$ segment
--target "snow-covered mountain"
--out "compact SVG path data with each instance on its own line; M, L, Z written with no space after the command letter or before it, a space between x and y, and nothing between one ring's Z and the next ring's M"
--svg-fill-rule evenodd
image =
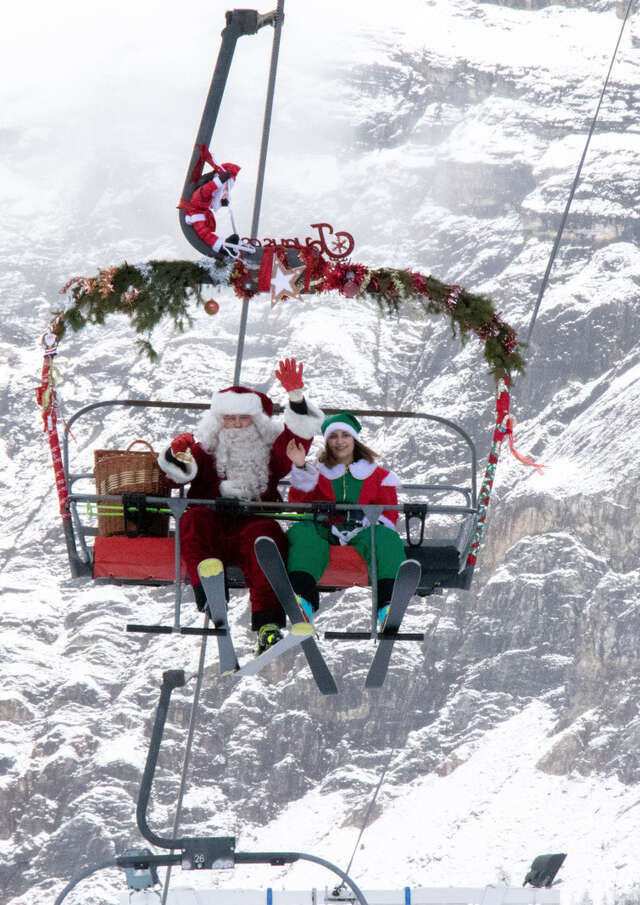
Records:
M640 827L638 737L640 614L638 412L640 400L638 202L638 22L630 18L528 353L527 375L515 382L516 443L550 468L539 476L503 454L474 589L413 602L407 628L433 628L423 646L398 646L383 693L368 695L362 687L372 652L368 645L322 645L342 692L334 701L319 697L301 660L290 656L261 679L219 679L215 651L209 648L181 831L237 835L239 849L308 850L346 867L381 770L389 768L351 871L361 888L521 882L534 854L568 851L562 872L565 903L623 903L637 898L636 833ZM197 670L197 643L186 638L126 635L126 621L170 621L171 591L106 587L69 577L48 451L33 393L42 364L39 342L67 278L116 263L192 256L178 229L175 208L217 50L224 5L116 2L98 10L70 0L61 8L15 9L3 30L2 222L3 376L0 387L3 607L0 699L1 903L51 902L73 872L139 843L134 806L163 669ZM355 261L411 268L492 296L503 316L524 334L622 21L618 4L602 0L581 4L401 0L378 11L372 4L288 0L260 234L303 237L320 219L356 235ZM373 303L335 297L271 306L263 297L251 303L242 381L279 396L272 368L282 353L304 360L309 396L322 405L425 410L461 421L485 455L492 425L493 387L474 339L461 350L446 325L408 310L395 320L381 317ZM177 336L161 326L153 340L161 358L154 366L136 358L131 328L118 320L65 337L56 360L67 413L97 399L141 397L204 401L232 379L240 304L231 292L215 290L219 315L198 313L192 330ZM271 35L268 30L239 44L216 136L215 154L243 165L233 203L237 220L249 224ZM460 462L438 433L385 426L371 418L365 425L372 446L408 480L459 477ZM196 420L155 414L128 421L116 413L77 428L74 461L91 468L92 451L146 437L157 446ZM152 826L169 831L172 825L193 683L175 696L153 797ZM301 864L288 868L244 868L179 882L299 888L331 882L322 871ZM326 598L320 629L366 625L368 595L354 590ZM75 901L116 902L124 878L107 872L79 887ZM247 595L235 596L231 619L241 656L251 653ZM187 604L184 618L200 623Z

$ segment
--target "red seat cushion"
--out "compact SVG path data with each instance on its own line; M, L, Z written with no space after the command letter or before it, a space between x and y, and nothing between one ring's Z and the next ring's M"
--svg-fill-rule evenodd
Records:
M117 536L96 537L94 549L94 578L108 578L138 580L174 581L175 577L174 541L172 538L140 537L132 538ZM182 580L186 575L184 563L181 568Z
M369 581L367 564L361 556L354 548L347 546L330 546L330 560L329 565L319 580L318 585L322 587L335 587L368 586Z
M166 538L112 536L108 537L96 537L94 549L94 578L106 578L136 580L174 581L175 577L174 554L174 539ZM330 547L330 563L318 583L322 587L338 587L365 586L369 585L367 565L358 552L349 546ZM186 570L182 563L181 576L185 580Z

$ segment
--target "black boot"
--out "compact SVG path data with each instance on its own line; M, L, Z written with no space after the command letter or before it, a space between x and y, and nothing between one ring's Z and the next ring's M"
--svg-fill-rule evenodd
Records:
M377 582L377 604L378 610L389 604L391 599L395 580L393 579L382 579Z
M202 585L200 583L193 586L195 601L198 611L202 612L206 609L207 601L206 594Z
M286 616L283 609L278 605L270 610L262 610L252 612L251 623L251 627L252 631L258 631L266 624L272 624L280 628L286 627Z
M282 639L283 636L279 626L273 623L268 623L261 626L258 630L258 636L254 655L259 656Z
M307 602L311 604L314 612L318 610L319 606L319 594L316 582L311 574L303 571L295 571L288 574L291 584L296 594L304 598Z

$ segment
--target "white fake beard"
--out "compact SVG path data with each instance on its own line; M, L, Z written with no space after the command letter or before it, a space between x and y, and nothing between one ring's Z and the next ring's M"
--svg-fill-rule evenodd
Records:
M222 428L219 433L217 446L215 451L217 472L219 476L246 490L249 499L258 500L267 488L269 479L269 466L270 446L261 436L254 424L243 428Z

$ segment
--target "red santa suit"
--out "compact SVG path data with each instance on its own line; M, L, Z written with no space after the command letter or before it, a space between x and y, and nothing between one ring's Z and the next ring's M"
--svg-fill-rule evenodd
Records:
M215 499L220 497L274 501L282 501L277 484L291 471L291 462L286 453L287 444L294 438L308 449L322 422L323 413L297 393L302 401L291 401L284 411L284 425L271 421L273 407L270 399L263 394L240 387L232 387L214 394L211 408L203 417L198 428L199 440L188 434L180 435L157 460L173 487L191 483L187 495L191 499ZM274 518L222 513L205 506L194 505L188 508L180 522L181 554L198 601L202 596L197 567L202 560L212 556L241 567L249 590L252 610L252 628L256 630L268 623L285 625L284 612L255 558L254 541L261 535L272 537L286 560L287 538ZM222 429L222 420L224 415L252 415L252 426ZM189 448L192 458L181 467L173 453ZM245 436L251 452L246 463L237 449L246 449Z
M224 203L228 203L231 191L234 186L240 167L232 163L224 163L218 168L214 178L197 188L189 201L181 200L178 207L186 212L185 222L192 226L198 236L216 252L221 251L223 240L216 234L216 220L213 212L219 210ZM226 174L232 177L225 182L221 181L221 174Z

